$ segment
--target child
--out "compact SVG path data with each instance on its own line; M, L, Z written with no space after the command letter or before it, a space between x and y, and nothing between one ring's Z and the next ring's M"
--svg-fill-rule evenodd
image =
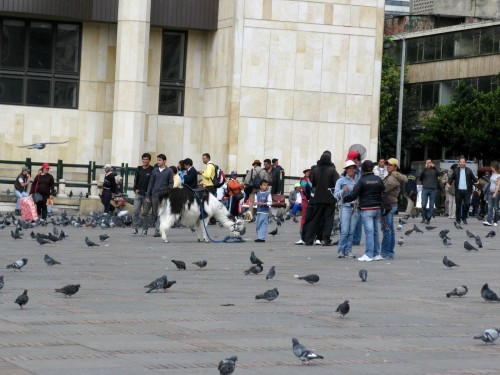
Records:
M270 206L272 205L272 201L271 194L268 190L269 186L267 180L263 179L260 185L260 190L256 194L257 210L256 229L258 238L254 242L265 242L265 239L267 232L269 217Z
M477 218L479 213L480 197L480 191L476 190L472 193L472 196L471 201L472 211L471 216Z

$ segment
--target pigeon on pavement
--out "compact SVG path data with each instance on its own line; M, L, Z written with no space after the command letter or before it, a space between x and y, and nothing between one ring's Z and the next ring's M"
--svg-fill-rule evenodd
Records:
M445 266L450 269L453 267L459 267L459 265L458 265L452 261L447 258L447 256L444 256L442 261Z
M411 229L406 231L403 233L407 236L408 236L416 229Z
M21 258L23 259L18 260L13 263L6 266L7 269L12 268L16 270L20 270L27 264L28 260L27 258Z
M449 233L449 229L444 229L446 230L441 230L439 233L440 238L445 239L443 238L448 238L448 239L450 238L446 235Z
M453 290L445 295L447 296L445 297L449 298L452 296L462 297L463 296L467 294L468 290L467 286L463 285L458 287L457 287Z
M277 234L278 234L278 227L276 227L276 229L268 233L271 235L274 236Z
M275 299L279 296L279 293L277 288L275 288L273 289L267 290L267 291L261 294L255 296L255 299L264 299L268 301L271 301Z
M203 268L207 265L207 261L205 260L202 260L198 261L191 263L194 264L198 266L199 268Z
M65 299L67 296L71 296L78 292L80 287L80 284L75 284L77 285L70 285L64 286L64 287L59 289L55 289L55 292L62 293L65 295Z
M47 239L44 238L40 236L38 236L37 235L36 240L40 245L43 245L53 243Z
M484 284L481 290L481 297L487 302L492 302L497 301L495 302L500 302L500 300L496 293L493 290L489 289L489 287L487 283L485 284Z
M482 248L483 247L481 239L479 235L476 235L475 238L476 245L480 248Z
M335 312L338 312L342 318L349 313L350 307L348 299L347 301L346 299L343 303L338 306Z
M489 232L486 236L486 238L491 238L495 237L496 233L496 232L492 230L492 231Z
M52 266L57 264L61 264L61 263L57 261L53 258L47 254L45 254L44 259L45 263L49 266Z
M475 238L475 234L474 234L468 230L466 230L466 235L470 238Z
M401 236L399 240L398 238L398 244L399 246L403 246L405 242L404 238Z
M235 369L237 359L238 360L237 356L233 356L231 357L226 359L219 362L218 368L219 372L220 375L232 375Z
M249 275L250 273L257 274L261 273L263 270L263 269L262 265L258 264L257 264L247 269L249 270L244 271L245 276L246 275Z
M266 280L270 280L274 278L275 274L275 266L272 266L269 270L267 275L266 276Z
M464 240L464 247L466 251L470 251L475 250L473 251L477 251L479 250L472 245L466 240L465 242Z
M176 284L176 281L174 280L170 280L172 281L168 281L164 286L164 291L165 293L167 288L168 289L175 284Z
M99 234L99 238L101 242L103 242L110 237L108 236L110 235L105 234L101 234L100 236Z
M265 264L255 255L254 251L252 251L250 256L250 260L252 264L256 264L260 265Z
M3 289L4 285L4 276L2 275L0 275L0 290Z
M437 228L436 226L432 226L428 225L424 228L426 228L426 230L430 231Z
M415 223L414 225L414 229L416 233L423 233L422 229L421 231L420 229Z
M154 290L164 289L165 292L166 290L165 285L166 285L168 281L166 275L163 275L144 287L150 289L145 293L149 293Z
M359 277L360 277L362 282L366 282L367 278L367 275L368 273L366 269L361 269L359 272Z
M11 230L11 237L15 239L15 240L20 239L21 239L21 237L19 233L17 232L15 232Z
M295 275L295 276L297 279L307 281L309 284L313 284L319 281L319 276L315 274L311 274L301 277L297 276L299 275Z
M178 270L186 270L186 267L185 262L177 260L171 260L171 262L175 264Z
M311 351L301 344L299 343L298 339L294 338L292 339L293 347L292 345L294 355L300 360L302 361L302 364L308 364L309 361L313 359L323 359L324 357L317 354Z
M60 240L60 238L59 237L54 235L51 233L49 233L48 236L48 240L53 241L51 242L56 242Z
M498 338L500 334L500 329L492 328L488 329L487 329L480 335L475 336L474 339L479 339L486 343L486 344L491 343L493 344Z
M86 243L88 247L99 246L101 246L92 241L87 237L85 237L85 243Z
M19 295L15 301L15 303L19 305L21 310L22 308L23 310L23 306L27 304L29 299L28 295L27 294L28 291L26 290L24 290L23 294Z
M452 245L452 244L449 239L450 238L445 237L444 239L443 237L443 245L447 247L451 245Z

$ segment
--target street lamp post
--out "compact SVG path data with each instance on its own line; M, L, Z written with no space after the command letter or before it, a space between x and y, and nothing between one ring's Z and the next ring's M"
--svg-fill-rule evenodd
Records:
M396 157L401 166L401 153L402 131L402 126L403 104L404 85L405 71L405 67L406 45L406 41L403 37L395 35L397 37L401 39L402 43L401 63L400 80L399 96L398 109L397 137L396 144Z

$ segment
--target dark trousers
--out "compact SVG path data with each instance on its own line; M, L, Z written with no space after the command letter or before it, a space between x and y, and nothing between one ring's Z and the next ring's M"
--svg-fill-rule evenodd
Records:
M322 233L322 241L329 242L333 226L334 215L335 211L335 203L315 203L315 207L313 216L305 232L304 238L304 242L308 245L312 245L316 237L317 232L317 228L321 223L322 219L324 222ZM307 217L306 220L307 223Z
M40 201L36 203L37 209L37 214L41 219L46 220L47 218L47 200L49 196L46 196L42 194L43 200Z
M234 196L230 196L229 199L229 211L232 216L237 217L239 216L239 200L235 199L235 197Z
M470 206L471 198L471 194L472 193L467 190L459 190L457 189L455 194L456 210L456 221L459 222L462 220L467 219Z
M114 206L111 205L111 201L112 193L110 189L103 189L102 192L101 197L101 201L104 207L104 212L107 213L112 213L114 210Z

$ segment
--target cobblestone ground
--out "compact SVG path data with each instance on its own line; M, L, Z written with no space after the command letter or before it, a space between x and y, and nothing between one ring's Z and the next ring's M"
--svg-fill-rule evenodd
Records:
M259 244L254 243L255 223L248 224L247 243L199 243L189 229L171 229L167 245L157 238L130 235L130 229L112 229L64 228L70 237L62 242L41 246L28 236L16 241L10 237L10 226L0 231L0 264L5 265L25 256L30 260L22 272L3 269L5 285L0 294L0 375L52 374L216 374L219 360L234 355L239 357L235 374L316 374L447 374L500 374L500 345L486 345L472 337L487 328L500 327L500 303L485 303L480 297L480 288L486 282L500 294L499 262L500 258L499 234L493 239L484 237L490 229L473 219L464 227L482 237L484 248L470 254L464 250L465 230L456 229L448 218L437 218L431 223L439 228L429 231L412 218L397 237L416 223L424 232L404 236L406 244L396 249L396 260L366 263L351 259L336 259L336 247L307 247L293 245L298 238L298 224L287 220L276 235ZM325 358L303 367L291 352L292 337ZM146 294L143 286L163 274L178 282L167 292ZM252 249L264 263L264 273L245 277L242 272L250 266L249 256ZM280 296L272 302L255 300L253 296L275 287L279 288ZM80 283L81 290L71 298L54 292L54 288ZM464 298L446 298L445 293L460 285L466 285L470 291ZM293 277L317 272L321 279L314 287ZM96 242L104 231L111 237L98 247L88 248L84 242L85 235ZM333 311L348 298L352 311L344 318L338 317ZM438 230L448 228L453 245L445 249L438 236ZM13 300L28 288L29 302L22 312ZM208 226L211 236L220 241L227 233L217 226ZM63 264L48 268L42 259L46 252ZM442 263L444 254L461 266L451 270L445 269ZM184 260L188 266L186 271L177 271L170 259ZM271 265L276 265L276 278L266 282L265 275ZM368 282L362 283L357 275L361 268L368 269ZM203 259L208 261L208 267L200 269L190 263ZM357 256L363 255L363 245L354 249ZM47 233L52 227L35 229Z

